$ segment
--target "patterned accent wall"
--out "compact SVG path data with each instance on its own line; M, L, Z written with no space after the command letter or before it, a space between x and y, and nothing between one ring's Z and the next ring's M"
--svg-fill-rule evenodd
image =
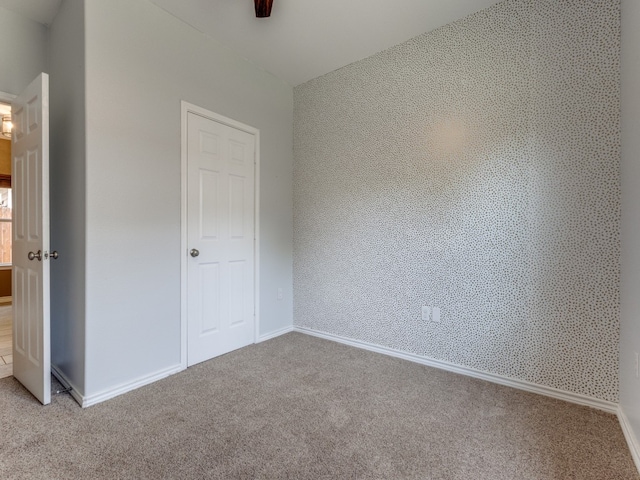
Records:
M297 325L613 402L618 400L620 202L619 181L619 106L620 8L618 0L509 0L294 88L294 321ZM441 307L440 324L421 320L422 305Z

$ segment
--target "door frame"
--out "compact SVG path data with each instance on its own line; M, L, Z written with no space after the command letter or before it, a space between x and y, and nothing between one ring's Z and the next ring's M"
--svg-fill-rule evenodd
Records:
M254 176L254 316L254 333L253 344L259 337L260 316L259 311L259 298L260 240L259 209L260 203L259 199L260 169L260 130L185 101L181 101L181 243L180 247L181 257L181 321L181 365L183 369L187 369L187 328L188 324L187 309L187 271L188 265L187 220L187 179L188 169L187 146L187 119L190 112L219 123L245 132L254 135L255 141Z

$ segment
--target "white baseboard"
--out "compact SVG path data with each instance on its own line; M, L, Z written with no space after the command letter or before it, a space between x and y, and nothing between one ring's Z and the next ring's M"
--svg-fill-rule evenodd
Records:
M78 389L67 377L64 373L56 367L52 365L51 368L52 373L65 388L69 388L72 389L68 392L81 407L84 401L84 397L82 393L80 393Z
M144 376L132 381L124 383L118 386L104 390L96 394L84 396L81 405L84 408L97 404L120 395L149 384L184 370L183 365L176 365L166 369Z
M260 336L255 343L261 343L263 342L294 331L294 327L293 326L289 326L284 328L283 328L270 333L266 334Z
M167 369L159 371L155 373L118 386L92 395L86 396L80 393L76 387L68 380L64 374L54 367L52 367L52 372L65 387L71 387L70 395L84 408L97 404L125 393L136 389L186 369L183 365L177 365ZM289 326L261 336L257 339L256 343L260 343L293 331L293 326Z
M640 472L640 445L636 436L633 431L629 422L621 406L618 409L617 414L624 436L626 440L632 457L638 471Z
M428 366L476 378L530 392L562 400L576 404L587 406L611 413L618 414L618 404L583 395L525 381L502 376L450 363L389 348L382 346L347 338L302 327L294 326L293 330L302 333L360 348L395 357Z

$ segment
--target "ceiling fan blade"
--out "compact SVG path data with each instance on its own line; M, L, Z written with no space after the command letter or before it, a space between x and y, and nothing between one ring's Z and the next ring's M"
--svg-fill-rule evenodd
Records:
M270 17L272 8L273 0L254 0L255 4L255 9L256 17L261 18Z

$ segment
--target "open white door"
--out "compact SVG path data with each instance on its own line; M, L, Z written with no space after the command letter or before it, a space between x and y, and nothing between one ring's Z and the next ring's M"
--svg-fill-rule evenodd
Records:
M13 362L13 375L20 382L43 404L50 403L51 382L50 377L50 303L49 230L49 76L43 72L12 103L13 128L12 143L13 239Z

